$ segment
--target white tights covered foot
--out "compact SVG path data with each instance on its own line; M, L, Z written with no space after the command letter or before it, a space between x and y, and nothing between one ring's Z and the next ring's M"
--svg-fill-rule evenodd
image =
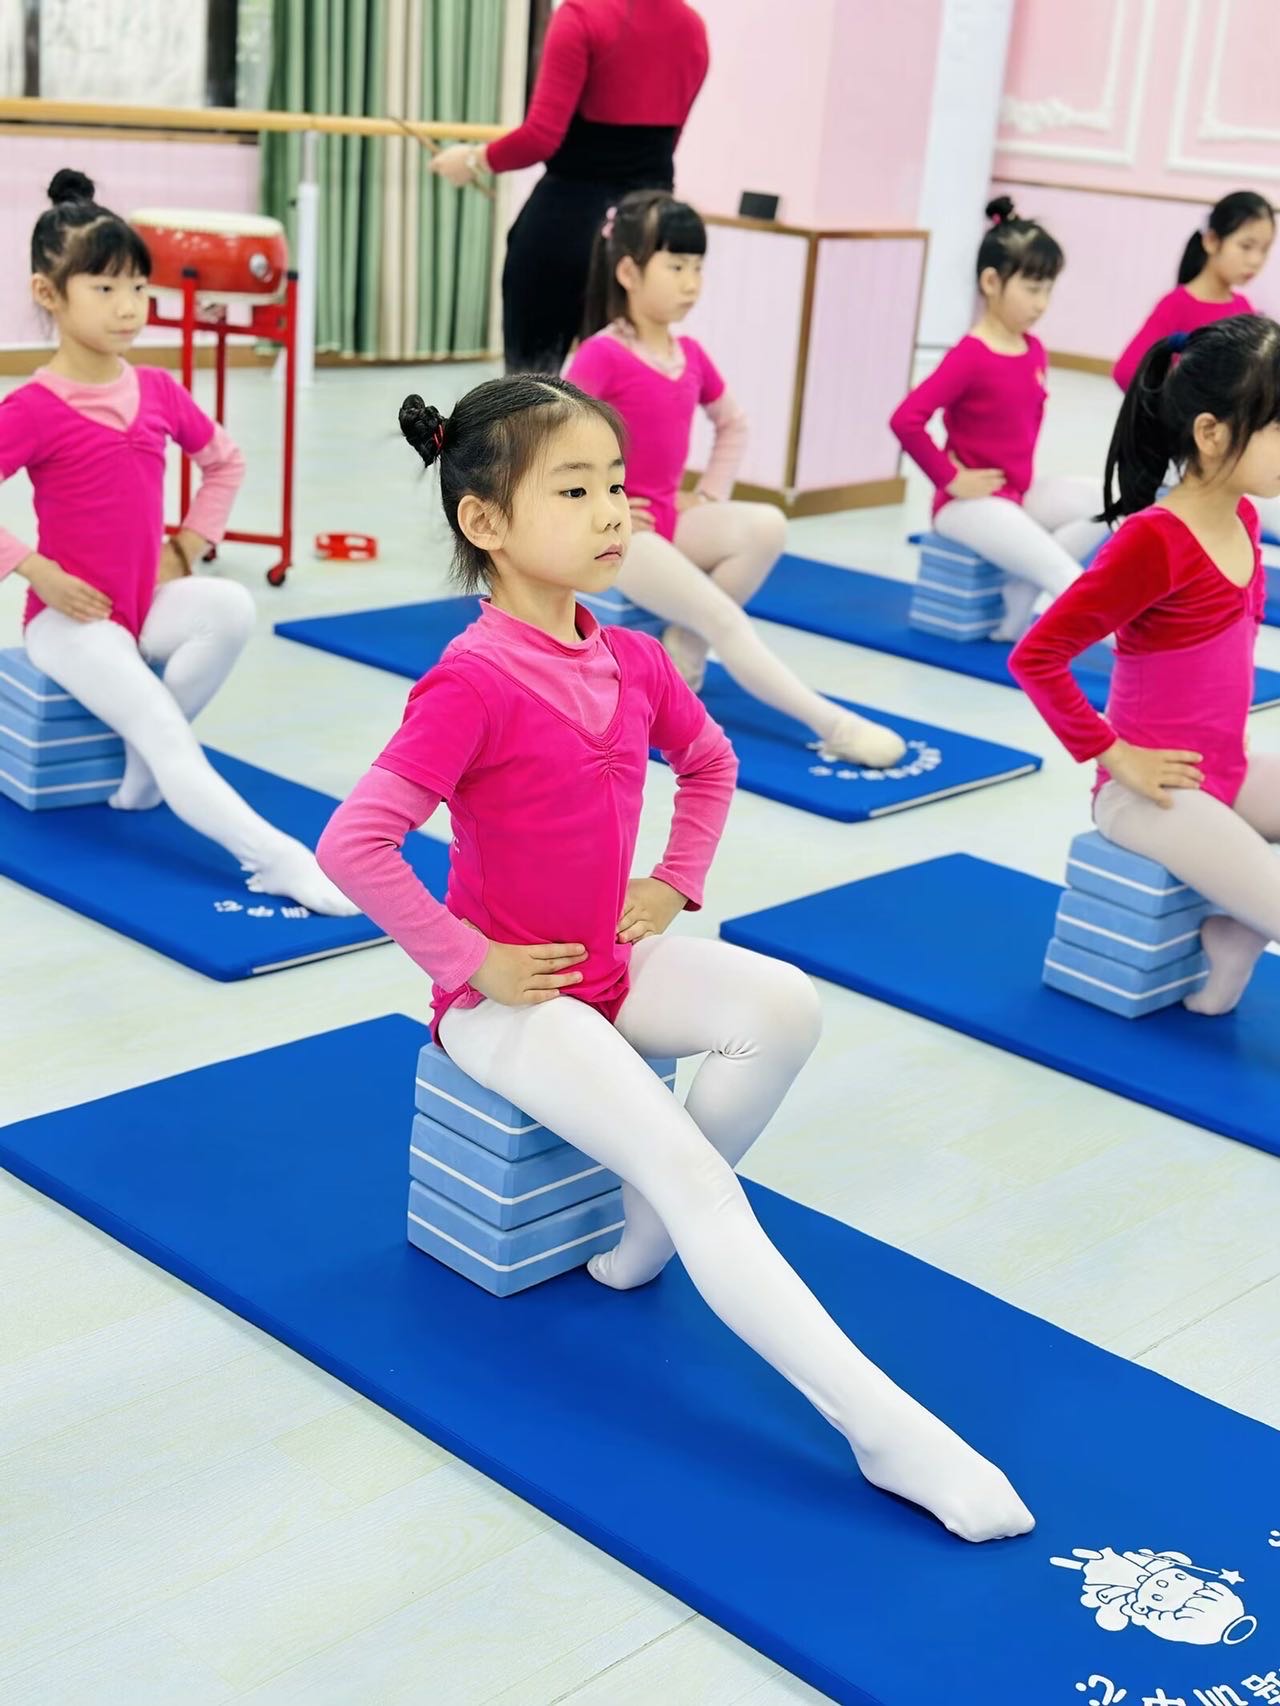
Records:
M247 886L252 892L289 898L315 913L332 916L355 916L361 910L345 896L321 870L312 851L291 837L281 836L279 846L269 859L248 877Z
M1185 999L1183 1004L1189 1011L1203 1015L1216 1016L1231 1012L1239 1002L1251 978L1258 959L1266 946L1266 939L1243 923L1226 915L1211 915L1205 919L1201 929L1201 945L1210 963L1209 978L1200 989Z
M898 734L851 711L841 713L832 730L821 738L822 753L826 756L872 768L887 768L897 764L906 753L906 744Z
M1031 1531L1035 1520L1004 1474L912 1398L886 1381L887 1393L876 1402L872 1416L859 1429L860 1441L850 1440L861 1471L871 1484L925 1508L957 1537L974 1543L1011 1538Z

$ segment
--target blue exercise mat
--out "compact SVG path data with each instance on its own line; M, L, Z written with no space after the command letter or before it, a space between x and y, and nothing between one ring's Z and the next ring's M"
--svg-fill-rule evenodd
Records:
M1218 1018L1195 1016L1178 1005L1139 1020L1126 1020L1044 987L1040 977L1061 891L1057 885L966 855L950 855L889 872L724 922L720 934L728 941L793 962L806 971L1134 1100L1273 1153L1280 1153L1280 961L1266 954L1235 1014Z
M1280 1575L1266 1490L1280 1482L1280 1435L1074 1337L844 1225L755 1185L748 1192L768 1232L862 1348L1006 1469L1039 1518L1036 1532L1015 1542L969 1547L917 1510L862 1483L844 1442L795 1391L719 1324L675 1262L655 1284L627 1296L606 1291L581 1270L499 1301L407 1245L405 1161L420 1026L393 1016L331 1032L0 1129L0 1161L22 1179L269 1333L838 1701L865 1706L1063 1706L1102 1699L1106 1679L1135 1706L1162 1688L1174 1702L1280 1665ZM1152 1613L1198 1594L1175 1638L1156 1637ZM1092 1605L1100 1577L1117 1596L1100 1628Z
M728 731L739 760L739 788L840 822L862 821L1035 772L1043 761L1032 753L975 738L846 700L838 701L875 721L891 724L909 745L901 765L884 772L824 760L804 726L756 701L736 685L719 665L711 664L702 696L711 715ZM475 618L475 599L457 598L276 624L277 635L417 680L438 658L448 643Z
M0 874L211 978L229 982L388 941L388 937L364 916L333 918L310 914L287 899L251 893L233 857L180 821L163 805L146 812L121 812L103 804L35 815L0 797ZM249 804L277 827L313 847L338 803L331 797L211 750L209 760ZM447 874L448 848L416 834L407 840L404 852L426 884L442 898Z
M1017 687L1007 668L1012 646L988 640L960 643L911 628L907 620L914 584L790 555L783 557L747 608L753 616L1000 685ZM1111 653L1100 645L1085 651L1072 668L1089 703L1098 711L1105 708L1111 674ZM1280 703L1280 672L1258 668L1252 708L1260 709Z

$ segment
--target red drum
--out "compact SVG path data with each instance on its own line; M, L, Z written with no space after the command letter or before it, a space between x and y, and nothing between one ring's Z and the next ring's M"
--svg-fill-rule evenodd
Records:
M158 289L181 290L183 269L193 268L197 275L197 290L202 301L272 302L282 293L288 268L288 251L283 225L273 218L250 214L149 209L132 213L130 220L148 246L152 259L151 285Z

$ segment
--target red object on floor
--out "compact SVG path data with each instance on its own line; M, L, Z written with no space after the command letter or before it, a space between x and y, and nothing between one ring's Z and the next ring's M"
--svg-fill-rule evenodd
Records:
M316 557L322 560L363 562L375 560L379 554L376 537L361 533L325 532L315 536L314 549Z
M296 400L297 272L288 269L282 227L264 236L260 227L279 223L245 215L242 223L252 228L236 237L235 217L224 213L137 213L132 220L148 245L155 243L159 262L152 284L182 291L181 315L162 315L152 296L147 324L181 331L181 382L193 391L196 332L207 332L215 338L215 418L221 425L225 420L227 344L232 336L278 345L284 353L281 522L278 533L226 532L225 541L277 547L281 556L265 575L270 585L282 586L293 560L293 500ZM181 514L189 507L192 484L190 459L183 457L181 472ZM249 304L252 312L247 324L229 323L226 309L231 303ZM166 533L178 532L179 524L166 524ZM282 283L282 291L263 295Z

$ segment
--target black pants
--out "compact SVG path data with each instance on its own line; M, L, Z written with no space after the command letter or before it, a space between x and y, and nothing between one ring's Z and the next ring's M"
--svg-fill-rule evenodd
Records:
M580 330L592 247L609 207L616 204L631 186L567 179L547 172L539 181L510 229L502 282L504 357L507 372L558 373Z

